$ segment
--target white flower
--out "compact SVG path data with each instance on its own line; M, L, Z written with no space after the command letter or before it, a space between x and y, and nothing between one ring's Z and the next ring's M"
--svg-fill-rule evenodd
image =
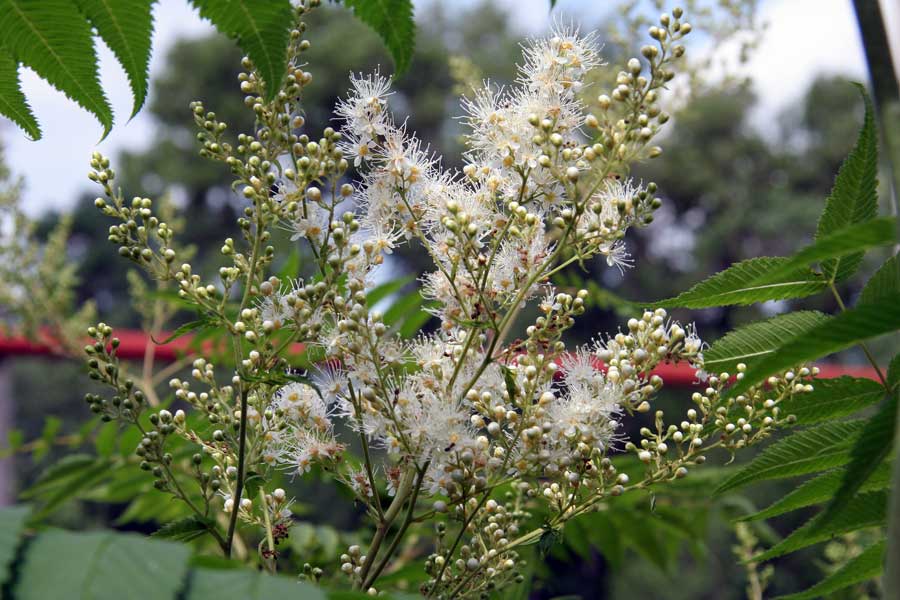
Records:
M580 36L577 27L556 22L548 36L532 40L523 47L524 64L520 66L520 81L529 88L544 93L573 95L582 87L584 75L593 68L601 64L597 47L595 34Z
M345 122L342 132L344 137L340 145L346 156L353 157L356 166L369 159L373 150L377 147L379 137L385 135L392 126L389 114L386 109L386 99L390 94L390 80L376 72L366 76L350 73L352 89L348 98L338 101L335 114Z

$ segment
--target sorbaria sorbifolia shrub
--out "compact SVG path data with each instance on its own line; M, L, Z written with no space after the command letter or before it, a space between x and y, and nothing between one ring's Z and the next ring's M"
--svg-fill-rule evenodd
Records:
M371 523L369 544L347 548L340 569L353 586L373 593L411 531L432 536L419 556L428 577L421 592L435 597L472 597L521 577L517 549L623 493L687 476L715 447L732 451L758 441L790 419L779 414L779 401L810 389L808 368L774 378L734 399L721 392L731 376L703 373L703 345L692 327L673 322L661 308L635 316L622 331L583 347L567 348L562 337L584 310L584 294L561 294L548 283L554 273L601 255L615 269L633 266L624 243L627 229L646 225L659 205L654 186L627 179L630 163L661 154L651 141L667 119L658 102L690 27L678 9L649 30L652 41L618 73L616 87L606 94L582 84L592 70L605 68L595 38L563 24L525 45L516 85L504 90L487 85L463 101L468 133L463 172L447 172L421 141L390 115L390 81L379 73L351 75L352 91L335 109L339 127L312 138L302 115L302 90L314 81L303 60L306 5L298 8L288 70L276 99L267 104L261 80L246 59L240 85L256 118L256 129L230 144L226 125L199 103L192 104L204 156L229 165L246 204L239 222L243 240L225 239L220 251L230 262L212 279L183 264L171 230L156 217L151 199L124 200L107 159L95 154L91 176L106 192L96 206L115 221L109 240L156 279L174 281L181 299L228 333L231 363L217 367L209 357L195 359L191 381L174 379L169 383L181 409L155 411L130 382L119 378L112 328L102 323L89 331L97 342L87 348L92 375L114 387L113 397L88 396L94 411L144 428L137 452L159 487L188 503L228 555L239 523L247 537L261 539L259 560L271 570L277 568L277 547L291 519L290 498L266 482L277 469L300 475L317 466L353 493ZM434 332L402 340L371 305L366 294L383 259L401 244L415 244L431 256L435 269L421 277L421 290L440 323ZM691 398L694 406L671 422L660 410L639 440L629 441L620 433L623 419L649 411L664 382L652 370L662 362L689 363L707 385ZM271 275L280 248L270 245L274 228L287 228L307 259L303 279L283 280ZM290 368L289 351L296 341L321 354L316 366L301 376ZM165 445L171 436L182 436L198 447L192 463L173 460ZM617 458L635 454L647 467L637 482L617 470ZM520 330L518 318L530 303L540 315ZM582 99L588 93L601 109L588 115ZM548 516L542 524L528 518L536 507Z

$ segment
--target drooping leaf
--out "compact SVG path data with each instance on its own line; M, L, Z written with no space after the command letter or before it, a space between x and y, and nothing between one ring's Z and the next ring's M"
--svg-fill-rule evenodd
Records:
M23 504L9 507L0 508L0 585L4 584L9 578L9 568L20 542L20 537L28 519L31 508Z
M207 600L211 598L218 600L270 600L274 598L299 598L303 600L325 600L327 596L321 589L308 583L302 582L283 576L272 576L261 572L241 569L225 570L200 568L195 570L192 574L186 600Z
M426 309L437 307L436 301L424 301L419 309L405 318L398 332L401 338L406 339L414 338L421 330L434 316L434 315Z
M896 218L884 217L851 224L846 227L818 237L814 243L800 250L781 265L766 275L763 280L777 282L794 271L821 262L824 268L826 264L830 266L832 259L837 259L849 255L856 255L870 249L896 243Z
M49 83L94 115L104 127L104 136L109 132L113 121L113 114L98 79L97 58L89 25L71 0L42 0L38 2L26 0L0 0L0 44L16 61L29 67Z
M152 5L155 0L75 0L78 6L113 52L127 75L134 99L132 118L141 108L146 98L148 87L148 76L153 26Z
M740 520L753 520L768 519L791 511L826 502L831 499L840 487L845 476L846 466L822 474L804 483L759 512L744 517ZM860 488L860 491L873 491L887 489L890 484L890 462L882 462Z
M13 121L34 140L41 138L41 130L27 101L21 89L17 62L4 48L0 47L0 113Z
M854 413L878 402L884 398L884 389L878 382L868 379L844 376L831 379L816 379L813 384L814 388L812 392L795 395L779 404L782 414L795 415L797 425L809 425L846 416Z
M205 519L201 518L196 515L192 515L188 517L167 523L153 533L152 536L167 539L171 539L177 541L189 541L203 535L215 527L215 523L210 519Z
M830 195L826 200L826 205L818 223L816 235L817 240L855 223L860 223L875 218L877 211L877 137L874 121L872 104L864 88L859 86L865 105L865 118L855 146L840 168ZM822 265L822 269L827 279L834 281L844 280L857 269L862 259L863 253L856 253L844 257L827 260Z
M366 293L366 297L367 303L370 307L375 305L383 299L388 297L398 292L404 287L416 279L412 276L402 277L377 285Z
M888 490L882 490L857 495L823 526L818 526L817 521L819 517L814 517L770 549L755 556L752 560L757 561L768 560L812 545L829 539L833 536L869 527L883 525L886 517Z
M730 392L735 395L743 394L750 386L778 372L798 364L814 360L852 346L867 339L876 337L900 329L900 294L894 294L846 311L798 336L789 339L775 352L748 369L743 380L737 383Z
M850 449L864 427L864 420L842 422L830 422L792 434L767 447L747 465L720 485L714 493L718 494L757 481L791 477L821 471L845 464L849 461Z
M192 332L213 327L216 325L214 320L206 316L202 316L201 318L185 323L177 328L168 336L162 340L157 340L151 336L153 343L157 345L165 345Z
M399 325L410 314L420 310L424 300L419 291L415 289L395 300L387 310L383 313L383 320L386 325L391 326Z
M778 281L764 281L767 274L782 266L791 259L779 257L760 257L739 262L699 283L676 297L652 303L655 306L666 307L703 308L733 305L747 305L759 302L805 297L823 290L826 283L809 268L799 269L783 277Z
M396 75L402 74L408 68L412 58L415 42L415 24L413 14L413 5L411 0L344 0L345 5L352 9L357 18L371 27L382 38L394 61Z
M847 466L841 486L818 520L818 527L827 526L851 500L865 482L873 475L878 466L891 452L894 446L894 437L897 415L898 393L894 392L888 396L879 409L867 422L861 434L851 450L851 459Z
M789 595L779 596L776 600L812 600L823 597L853 585L876 578L882 573L886 545L885 541L879 541L866 548L863 552L849 561L817 584L801 592Z
M272 100L280 89L281 82L286 73L288 37L290 29L294 22L290 0L190 0L199 10L202 17L209 19L218 30L236 39L239 45L252 62L265 81L266 100Z
M90 598L94 600L169 600L181 589L187 569L190 551L186 546L136 535L107 532L74 533L56 530L41 533L27 548L15 594L16 600L45 600L51 598Z
M782 344L784 339L801 334L827 321L830 317L822 313L814 311L798 311L776 316L770 319L753 323L730 332L714 343L709 350L704 352L704 368L713 373L728 372L733 373L739 363L751 364L774 352Z
M66 456L46 470L34 485L21 494L24 498L37 499L43 503L39 511L34 514L32 518L39 519L45 517L65 502L73 498L86 489L108 476L110 468L110 461L82 454L73 454Z

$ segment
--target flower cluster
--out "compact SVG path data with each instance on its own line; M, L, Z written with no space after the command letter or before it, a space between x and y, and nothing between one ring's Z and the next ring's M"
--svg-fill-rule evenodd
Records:
M659 50L643 52L647 62L631 59L611 96L636 111L629 121L587 111L588 74L602 66L595 38L565 25L526 45L517 81L507 90L488 85L463 102L468 130L466 163L460 174L444 170L428 148L390 115L390 81L379 73L351 76L352 90L337 106L338 129L328 127L317 140L304 133L298 100L312 76L299 67L308 44L300 24L292 34L289 73L271 102L247 60L240 86L257 118L257 129L228 144L225 125L198 103L193 104L204 155L229 165L247 204L239 223L243 240L226 239L220 252L231 261L212 283L177 261L170 228L155 215L151 200L136 198L129 206L113 188L108 160L95 155L93 176L107 194L96 206L120 222L109 230L121 253L160 279L174 281L181 295L229 338L234 361L197 358L190 376L203 390L179 378L170 381L175 399L200 415L190 420L183 411L154 413L138 452L160 487L189 502L165 447L167 437L178 434L200 448L190 467L202 490L202 516L219 505L229 523L224 535L210 527L226 554L230 553L238 520L264 529L268 542L261 556L271 567L278 538L289 517L284 490L266 491L266 476L280 469L301 476L317 466L350 488L375 528L368 550L353 545L342 558L341 569L357 588L371 591L413 526L433 520L436 533L426 561L425 594L443 597L475 596L520 577L516 548L626 490L686 474L686 467L703 462L703 440L721 434L717 444L732 450L750 444L787 420L762 387L736 399L726 397L727 373L709 379L683 424L666 426L658 411L656 433L646 430L639 446L625 439L619 428L624 415L647 412L664 381L652 371L662 362L686 363L703 370L703 345L691 327L677 324L663 310L647 311L614 336L569 352L562 338L585 310L585 290L572 295L555 289L550 278L571 264L601 258L620 268L632 265L623 241L629 228L647 225L660 204L653 186L627 179L628 164L638 156L659 154L648 145L661 122L657 92L670 77L671 43L691 30L688 24L667 16L651 33ZM405 340L374 306L369 294L385 256L406 242L418 244L433 258L434 270L421 276L421 291L439 322L435 331ZM91 374L118 390L113 402L90 396L94 411L138 424L145 405L127 381L119 381L112 334L105 325L92 331L97 341L89 347ZM270 231L277 226L288 230L315 268L288 282L271 275L275 254ZM613 463L621 450L634 451L648 467L646 480L633 484ZM304 343L318 365L302 376L290 367L289 350L296 341ZM782 396L805 391L785 375L771 386ZM245 481L251 469L262 482L258 498L247 497ZM511 341L529 304L538 315ZM536 529L529 519L536 508L550 517ZM362 457L350 456L351 445L361 447Z

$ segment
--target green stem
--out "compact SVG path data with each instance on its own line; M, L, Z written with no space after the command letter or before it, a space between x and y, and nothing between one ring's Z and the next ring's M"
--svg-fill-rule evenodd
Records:
M361 589L375 560L386 535L392 524L398 515L409 494L416 471L410 470L404 472L394 498L378 525L366 555L366 559L360 571L359 580Z
M267 565L271 573L275 574L277 570L275 562L275 546L265 493L262 487L259 488L259 497L263 513L266 533L266 540L269 550L272 555Z
M424 477L430 464L430 460L418 471L418 480L414 488L405 517L400 527L386 551L383 557L367 577L362 586L363 589L367 589L374 584L392 557L397 547L404 536L408 528L413 521L413 515L419 492L424 481Z

